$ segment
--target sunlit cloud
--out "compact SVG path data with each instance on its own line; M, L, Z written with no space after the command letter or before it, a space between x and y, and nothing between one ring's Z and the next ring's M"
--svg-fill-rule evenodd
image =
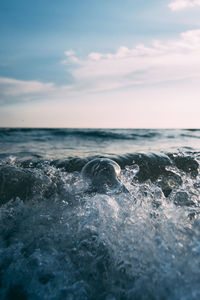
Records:
M173 1L168 5L170 9L174 11L178 11L186 8L192 8L198 6L200 6L200 0L175 0Z

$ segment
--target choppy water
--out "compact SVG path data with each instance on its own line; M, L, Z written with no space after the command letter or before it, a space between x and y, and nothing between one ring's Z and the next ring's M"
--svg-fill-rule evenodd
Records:
M200 300L200 175L199 171L200 157L200 130L128 130L28 129L0 129L0 299L42 299L54 300L61 299L152 300ZM114 162L107 166L108 160L101 160L89 165L81 172L85 165L96 158L108 158L121 166L121 173L112 181Z

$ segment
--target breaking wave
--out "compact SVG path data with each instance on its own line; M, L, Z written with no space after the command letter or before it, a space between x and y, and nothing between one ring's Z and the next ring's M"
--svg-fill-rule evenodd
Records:
M200 176L199 172L200 152L190 150L183 152L147 153L133 153L133 154L75 157L64 159L46 159L39 157L23 159L12 156L2 157L0 164L0 299L53 299L101 299L112 300L116 299L157 300L165 299L172 300L196 300L200 298L199 282L200 274L199 264L200 246ZM117 190L108 185L107 189L97 191L89 189L91 183L81 175L82 168L90 161L99 158L108 158L120 165L121 172L117 179L125 189Z

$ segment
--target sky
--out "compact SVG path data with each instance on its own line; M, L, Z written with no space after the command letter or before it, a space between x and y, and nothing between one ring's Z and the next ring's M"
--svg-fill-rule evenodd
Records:
M0 127L14 127L111 128L200 128L200 0L83 0L28 0L1 0L0 5Z

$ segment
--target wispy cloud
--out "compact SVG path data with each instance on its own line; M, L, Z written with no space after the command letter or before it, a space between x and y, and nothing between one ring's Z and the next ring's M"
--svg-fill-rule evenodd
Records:
M170 9L174 11L178 11L186 8L192 8L198 6L200 6L200 0L174 0L168 5Z
M75 63L76 67L71 69L71 73L74 78L76 83L73 87L80 90L83 89L98 91L137 85L156 83L160 82L178 80L200 75L200 57L199 53L200 49L200 30L193 30L182 33L178 39L163 42L161 41L153 41L150 47L140 44L131 49L124 46L120 47L115 53L90 53L87 58L81 60L77 58ZM73 52L73 58L76 56Z
M73 63L77 63L79 61L77 57L75 56L75 52L72 50L67 50L69 51L65 51L65 53L64 53L66 57L66 59L61 62L64 64Z
M139 44L132 48L121 46L115 53L100 53L92 52L84 59L78 58L75 53L71 50L65 52L65 59L63 63L74 79L74 83L61 86L57 86L53 83L45 83L38 81L24 81L7 78L0 78L0 103L11 102L17 98L21 101L30 101L38 98L41 100L47 99L60 100L69 99L74 96L79 96L93 92L99 92L129 87L140 86L151 84L158 84L164 82L184 80L191 80L191 78L200 77L200 29L198 30L193 30L182 33L177 39L165 41L153 41L150 46Z
M72 96L75 94L79 93L79 91L76 91L75 85L68 85L58 86L54 83L48 81L47 83L36 80L31 81L19 80L11 78L0 77L0 104L7 104L15 102L29 102L38 100L41 101L58 100L63 99L70 95Z
M53 89L54 88L54 84L52 83L43 83L39 81L26 81L18 80L10 78L0 78L0 86L1 94L3 94L6 96L16 96L23 95L38 94L44 93Z

